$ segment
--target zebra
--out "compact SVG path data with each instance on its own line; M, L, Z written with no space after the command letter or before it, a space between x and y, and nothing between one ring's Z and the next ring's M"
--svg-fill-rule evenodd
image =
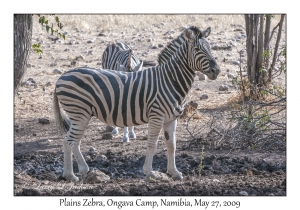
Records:
M124 43L120 42L116 42L107 46L107 47L103 53L102 58L102 67L105 69L109 69L121 71L132 72L138 71L142 69L143 64L144 63L139 60L137 56L132 50L129 46Z
M207 75L209 79L215 80L220 72L220 69L210 51L209 45L205 39L201 36L201 31L194 28L184 29L183 33L186 38L178 48L176 52L168 59L166 63L136 72L124 72L101 69L96 69L85 67L73 69L61 75L56 84L53 93L53 108L56 121L60 128L67 132L66 136L63 140L64 156L64 167L63 176L72 181L80 180L73 174L72 152L77 160L80 175L84 178L88 172L89 168L84 159L80 151L80 144L81 138L92 116L96 117L101 121L113 126L123 127L128 126L134 126L148 123L148 135L146 156L143 168L144 175L153 170L152 166L153 158L157 145L158 137L161 130L164 130L164 140L167 147L168 160L167 171L175 179L183 180L182 173L177 170L175 162L176 140L176 133L177 119L181 114L183 110L182 104L193 84L196 71L200 71ZM65 114L61 112L60 107L64 110ZM199 38L194 35L200 33Z
M102 65L103 69L109 69L128 72L133 72L142 70L143 62L138 59L137 55L133 52L131 48L125 44L120 42L116 42L107 46L102 56ZM129 142L129 138L134 139L136 138L136 135L134 131L134 126L130 126L132 127L124 127L124 133L123 142ZM119 133L118 128L117 126L113 126L112 134L114 135ZM128 128L129 130L129 137L128 134Z

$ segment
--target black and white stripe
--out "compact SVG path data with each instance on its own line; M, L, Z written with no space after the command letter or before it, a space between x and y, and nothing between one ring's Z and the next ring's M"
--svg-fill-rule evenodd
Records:
M170 58L164 64L136 72L125 72L87 68L79 68L68 71L58 79L54 93L54 112L59 125L68 127L68 132L63 142L65 158L64 167L64 176L69 179L76 181L79 179L73 174L72 161L72 152L77 160L79 168L79 173L85 175L89 169L79 149L80 140L86 128L91 117L93 116L110 125L119 127L134 126L148 123L148 135L146 159L143 168L145 175L152 170L152 160L156 148L158 136L162 128L164 129L165 137L168 153L168 165L167 170L175 179L182 179L182 174L176 169L175 160L176 141L175 134L177 122L177 118L183 109L182 105L194 81L195 71L199 71L203 72L211 79L216 79L220 71L218 66L212 56L207 52L209 49L203 47L203 41L201 36L196 37L192 29L186 29L183 34L186 38L178 48L175 54ZM58 110L60 106L67 114L69 119Z
M129 46L124 43L118 42L117 42L107 46L102 56L102 65L103 69L110 69L114 70L130 72L134 72L142 69L143 62L141 62L137 56Z
M186 41L186 36L185 38L184 33L180 33L182 34L173 40L159 53L158 58L157 60L159 65L160 65L167 62L167 60L173 56L171 55L174 55L179 47ZM197 38L203 41L207 41L204 39L209 36L211 32L211 27L208 27L206 30L202 31L197 27L193 26L192 26L188 28L191 30L192 30L196 38ZM205 45L208 45L209 50L210 49L209 44L208 42L205 42ZM210 52L210 50L207 51Z
M142 69L143 62L140 61L138 57L129 46L123 43L119 42L111 44L105 49L105 50L102 57L102 65L103 69L108 69L129 72L133 72L138 71ZM133 139L137 137L134 131L134 126L130 126L128 129L128 127L124 127L123 143L124 142L129 142L129 138ZM115 135L119 133L117 125L116 127L115 125L111 133ZM128 131L129 128L129 133Z

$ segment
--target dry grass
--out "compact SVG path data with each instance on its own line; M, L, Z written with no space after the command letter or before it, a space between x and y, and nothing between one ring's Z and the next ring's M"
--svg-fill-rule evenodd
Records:
M154 27L159 27L160 24L165 24L168 28L172 28L176 29L183 26L187 26L194 25L204 28L210 26L216 29L220 30L224 30L230 26L230 24L237 24L244 25L244 15L58 15L61 21L64 25L64 29L67 30L76 28L84 31L99 30L109 31L122 30L123 26L129 27L142 28L150 31ZM34 28L35 32L42 32L38 24L38 21L34 21ZM39 19L36 15L33 19ZM48 19L54 19L48 16L47 16Z
M97 30L112 31L119 30L123 30L122 27L126 26L145 29L150 31L154 27L159 27L160 24L165 24L168 28L172 28L176 29L183 26L188 26L195 25L201 28L205 28L209 26L213 27L216 30L226 30L231 24L240 25L244 26L245 22L244 15L233 14L231 15L208 14L190 15L189 14L185 15L170 14L166 15L124 15L113 14L109 15L58 15L60 19L64 26L64 29L67 30L76 28L85 31ZM34 32L42 32L38 24L38 17L34 15ZM280 16L276 15L273 22L273 28L280 18ZM54 19L49 16L46 17L50 19L48 20Z

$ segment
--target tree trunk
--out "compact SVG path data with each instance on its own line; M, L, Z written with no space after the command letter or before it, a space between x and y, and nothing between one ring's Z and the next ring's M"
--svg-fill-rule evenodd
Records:
M281 37L282 30L284 18L285 14L281 15L281 18L279 24L278 22L279 27L278 31L277 38L274 50L273 59L272 63L269 69L268 70L268 80L271 81L272 77L273 70L276 62L277 56L279 45L279 44Z
M256 76L257 81L256 82L259 86L260 87L264 86L264 82L263 77L264 72L262 71L263 63L263 59L264 41L264 15L259 15L259 22L258 39L257 43L258 47L258 50L256 68L257 75Z
M32 20L32 15L30 14L25 15L21 14L19 15L14 15L14 92L16 92L20 84L27 67L27 62L29 58L31 48L32 36L32 29L33 25Z

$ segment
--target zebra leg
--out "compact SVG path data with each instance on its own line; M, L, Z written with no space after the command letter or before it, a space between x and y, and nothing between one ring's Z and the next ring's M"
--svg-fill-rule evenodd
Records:
M118 128L117 126L114 126L112 132L113 135L117 135L119 133Z
M176 131L177 119L176 119L171 122L165 125L164 126L164 130L165 140L164 140L167 146L168 159L167 172L171 174L173 179L176 179L183 180L182 173L177 170L175 162L176 141Z
M162 128L162 124L161 122L149 121L148 128L148 140L146 157L143 169L144 174L147 174L154 169L152 167L153 157L157 146L157 142L159 134Z
M130 127L129 126L129 131L130 129L129 134L129 138L134 139L136 138L136 135L134 131L134 126Z
M68 179L72 181L79 181L78 177L75 176L73 172L72 153L77 161L79 170L79 173L83 176L85 176L89 170L89 168L84 159L80 151L80 140L87 126L88 122L89 121L85 122L81 121L79 127L77 124L76 128L72 123L66 137L63 142L64 148L64 171L63 176ZM78 123L80 122L75 122Z
M63 173L63 177L72 181L75 182L79 181L78 177L75 176L73 170L73 166L72 153L71 149L70 142L69 143L66 136L64 140L63 140L64 158L64 164Z
M123 142L129 142L128 131L128 127L124 127L124 133Z

